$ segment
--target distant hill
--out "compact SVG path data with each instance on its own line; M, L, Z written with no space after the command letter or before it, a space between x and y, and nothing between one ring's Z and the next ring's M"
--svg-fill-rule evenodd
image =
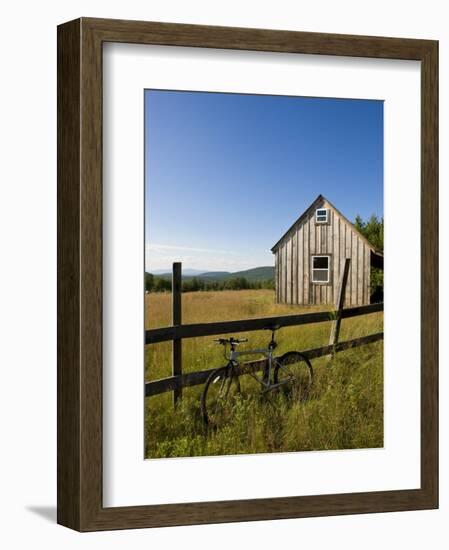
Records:
M223 280L229 278L232 274L231 272L223 271L215 271L217 272L210 271L206 271L198 274L195 274L194 277L211 280ZM188 273L185 273L185 276L188 277Z
M229 278L245 277L249 281L253 282L260 281L264 281L274 279L274 266L261 266L263 267L258 267L247 270L236 272L230 274Z
M223 281L242 277L246 278L249 282L254 282L272 280L274 277L274 266L264 266L236 272L219 271L215 272L212 271L200 273L192 275L190 270L186 269L186 273L183 274L183 280L190 280L195 277L201 279L211 281ZM172 273L153 273L159 277L167 279L171 279Z

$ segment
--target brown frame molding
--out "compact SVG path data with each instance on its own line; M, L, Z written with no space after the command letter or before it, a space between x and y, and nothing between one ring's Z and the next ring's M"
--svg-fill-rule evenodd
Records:
M58 26L58 523L80 531L277 519L436 508L438 504L438 145L438 41L412 39L372 37L240 28L216 27L148 22L83 18ZM102 506L102 45L104 41L230 49L398 59L421 61L421 149L422 153L421 212L421 312L421 489L409 490L255 499L240 501L201 502L108 508Z

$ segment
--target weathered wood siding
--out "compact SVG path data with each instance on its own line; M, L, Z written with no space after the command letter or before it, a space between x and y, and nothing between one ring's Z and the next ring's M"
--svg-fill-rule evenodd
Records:
M345 258L351 258L351 263L345 298L345 307L369 304L370 298L370 249L366 242L358 233L326 200L315 206L302 221L288 233L275 251L275 281L277 302L291 304L333 304L335 299L335 290L343 270ZM330 283L311 283L311 255L325 254L330 256ZM329 208L329 224L315 224L315 212L316 208Z

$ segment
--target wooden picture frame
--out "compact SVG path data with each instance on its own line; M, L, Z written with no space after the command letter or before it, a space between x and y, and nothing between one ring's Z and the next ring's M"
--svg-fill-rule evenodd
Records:
M438 42L429 40L354 36L241 28L216 27L150 22L82 18L58 26L58 472L58 523L80 531L152 527L410 510L432 509L438 506L438 154ZM117 42L357 57L414 60L421 61L421 385L421 489L208 502L105 508L102 501L102 48L104 42Z

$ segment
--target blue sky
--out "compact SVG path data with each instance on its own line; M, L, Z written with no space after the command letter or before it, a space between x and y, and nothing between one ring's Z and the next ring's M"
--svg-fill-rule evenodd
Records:
M383 217L383 101L338 99L146 90L145 95L145 217L146 268L149 272L170 267L173 261L183 261L183 268L235 271L274 263L271 247L320 193L330 200L351 221L359 213L364 219L373 214Z

